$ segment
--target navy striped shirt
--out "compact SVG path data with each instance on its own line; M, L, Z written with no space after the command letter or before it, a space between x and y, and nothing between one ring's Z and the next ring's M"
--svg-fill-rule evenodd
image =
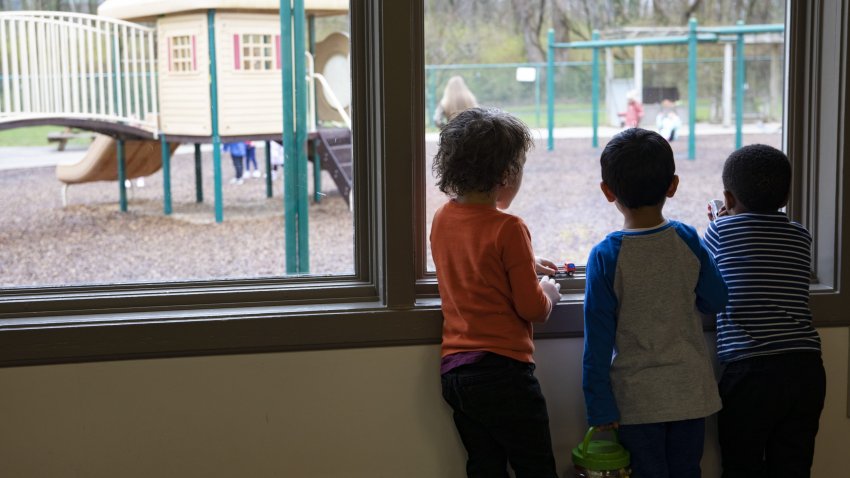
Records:
M711 223L705 235L705 244L714 256L729 291L729 301L724 311L717 315L717 351L719 360L725 363L756 356L799 351L820 352L820 338L813 326L809 304L809 293L811 262L811 236L803 226L789 220L783 212L761 214L749 213L721 217Z

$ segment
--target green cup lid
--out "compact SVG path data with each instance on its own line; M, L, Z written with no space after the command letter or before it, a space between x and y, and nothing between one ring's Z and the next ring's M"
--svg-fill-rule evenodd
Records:
M591 440L592 435L597 431L592 426L588 431L582 443L572 450L572 457L575 465L586 469L595 471L616 470L628 467L630 460L630 456L628 451L623 446L618 443L616 430L614 431L615 441L599 440Z

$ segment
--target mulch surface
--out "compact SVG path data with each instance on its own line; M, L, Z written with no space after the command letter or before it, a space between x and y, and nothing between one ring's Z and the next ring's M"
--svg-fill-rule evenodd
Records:
M281 176L274 183L273 198L266 198L264 178L247 178L242 186L227 183L234 173L227 154L222 158L224 223L214 223L212 158L207 152L203 164L204 203L196 203L193 155L176 155L172 161L172 215L163 215L162 172L147 177L145 187L128 189L129 212L119 212L117 183L99 182L71 186L68 191L69 205L62 207L61 186L52 167L0 171L0 287L15 287L272 277L286 275ZM564 139L556 141L555 151L549 153L542 139L528 156L522 188L509 212L522 216L530 227L536 254L555 260L569 260L582 264L593 245L622 224L622 217L599 191L599 149L591 148L589 139ZM722 196L720 173L724 159L734 147L734 136L707 136L698 138L697 160L687 161L687 141L673 143L680 180L679 192L664 207L667 217L692 224L702 233L706 224L705 209L706 200ZM310 273L318 275L354 273L353 215L325 172L321 190L328 196L309 207ZM429 164L437 145L425 144L428 163L426 209L427 221L445 198L433 185ZM759 142L779 146L780 135L749 135L744 143Z

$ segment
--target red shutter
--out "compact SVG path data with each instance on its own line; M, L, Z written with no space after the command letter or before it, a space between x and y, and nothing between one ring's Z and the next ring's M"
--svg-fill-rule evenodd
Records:
M196 37L197 36L193 35L191 36L192 42L192 61L193 71L197 71L197 65L196 44Z
M233 35L234 59L234 70L241 70L241 56L240 37L238 33Z
M275 45L276 63L276 67L277 69L281 69L281 39L280 35L275 35Z
M167 65L167 69L169 72L172 71L172 37L169 36L166 43L168 63Z

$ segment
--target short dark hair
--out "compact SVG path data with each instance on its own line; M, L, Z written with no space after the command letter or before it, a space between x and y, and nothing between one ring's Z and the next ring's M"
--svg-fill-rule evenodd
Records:
M676 172L673 152L667 140L655 132L639 128L630 128L614 136L605 147L600 158L603 182L612 190L620 204L631 209L646 206L655 206L663 201Z
M760 144L753 144L741 148L733 152L726 160L723 168L722 179L724 188L733 194L736 199L752 212L773 212L784 206L788 198L791 182L791 165L787 156L781 151L771 146Z
M439 148L433 160L432 171L438 179L437 185L441 191L449 195L461 195L472 192L490 192L507 178L513 178L523 169L525 154L534 144L530 130L521 120L497 108L483 108L475 107L463 111L452 118L440 131Z

